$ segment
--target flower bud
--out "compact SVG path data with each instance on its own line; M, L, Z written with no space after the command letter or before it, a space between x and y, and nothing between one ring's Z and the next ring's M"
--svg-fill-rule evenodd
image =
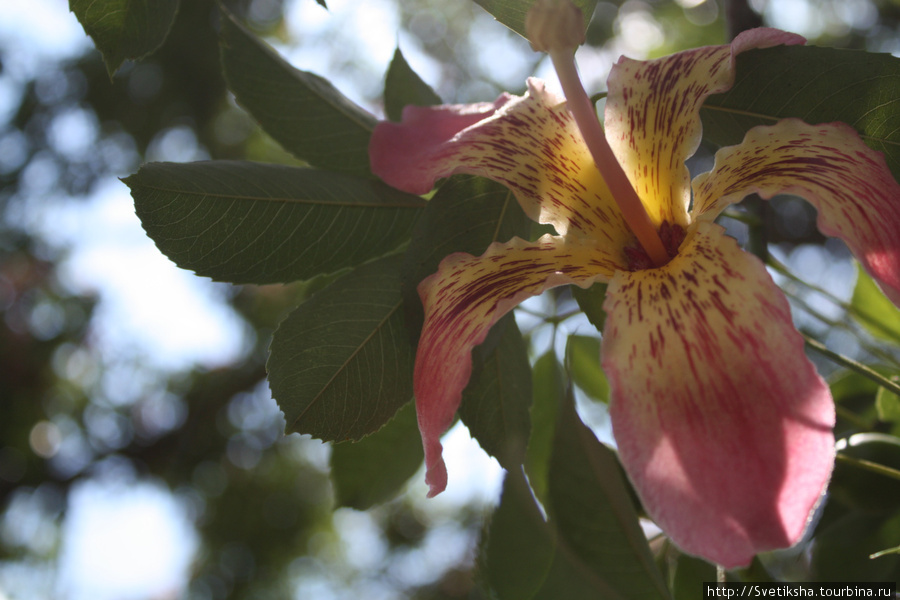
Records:
M526 31L532 47L535 51L548 52L567 49L572 50L585 42L584 31L584 24L582 11L569 0L536 0L526 15Z

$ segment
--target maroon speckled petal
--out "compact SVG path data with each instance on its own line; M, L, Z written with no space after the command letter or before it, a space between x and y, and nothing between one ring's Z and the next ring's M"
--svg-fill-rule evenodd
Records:
M762 28L748 31L739 35L730 46L712 46L689 50L651 61L636 61L624 57L613 67L608 80L608 94L605 112L605 122L608 141L653 221L658 225L665 221L685 225L689 222L686 213L690 200L689 173L684 163L696 150L700 142L702 129L699 114L700 107L709 95L726 91L734 84L734 57L745 50L785 44L802 44L805 40L797 35L773 29Z
M818 227L824 234L842 239L865 268L878 282L885 293L895 304L900 305L900 187L888 168L882 155L865 145L851 127L841 123L810 125L796 119L786 119L772 126L758 127L749 131L740 145L720 149L713 170L696 178L694 182L696 219L712 220L726 207L753 192L767 199L782 193L803 197L818 209Z
M447 485L447 473L441 454L440 437L451 424L472 370L471 350L482 342L493 324L522 301L555 286L574 283L585 287L598 280L605 280L594 248L590 245L572 244L561 238L547 235L532 244L516 238L508 243L495 243L479 258L460 252L443 259L438 271L418 285L426 315L415 362L414 386L419 426L423 439L430 496L440 493Z
M530 78L528 92L524 97L503 96L493 105L481 105L406 109L402 123L382 122L375 128L370 144L370 155L373 171L387 183L399 189L420 194L429 191L437 179L457 173L482 175L505 185L513 192L526 214L537 222L552 225L560 235L593 240L609 249L609 259L622 263L621 248L633 238L594 163L575 124L562 99L545 90L543 82Z
M617 273L610 282L604 307L608 315L603 336L602 363L611 385L610 413L621 460L649 514L682 550L729 568L747 565L756 553L792 545L802 536L811 512L828 483L834 459L834 408L830 391L804 353L803 340L792 324L788 303L759 260L743 250L716 225L699 222L686 239L678 256L662 268Z

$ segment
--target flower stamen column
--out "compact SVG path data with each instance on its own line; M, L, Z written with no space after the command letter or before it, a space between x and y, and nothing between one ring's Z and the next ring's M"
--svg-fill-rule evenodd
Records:
M597 118L596 112L581 83L574 60L574 49L584 42L582 11L568 0L537 0L526 16L526 30L534 50L548 53L556 70L570 110L595 163L630 229L654 265L661 266L667 263L670 258L653 223L606 140L605 134Z

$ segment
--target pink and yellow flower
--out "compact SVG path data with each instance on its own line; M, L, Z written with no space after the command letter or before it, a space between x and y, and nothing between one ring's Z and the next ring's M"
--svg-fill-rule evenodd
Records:
M418 288L426 313L415 365L415 394L431 496L442 491L448 482L439 438L452 422L471 372L471 349L483 341L490 327L520 302L557 285L608 282L601 359L611 387L610 412L620 458L649 515L682 548L726 567L746 565L757 552L790 546L799 539L829 480L834 458L834 409L830 391L805 355L802 338L793 326L788 303L760 261L739 247L713 220L728 206L755 192L767 199L782 192L801 196L817 207L820 231L841 238L893 302L900 305L900 189L880 154L867 147L852 128L840 123L810 125L794 118L750 130L741 144L719 150L713 169L691 181L684 161L697 150L701 137L700 108L707 96L728 90L733 85L735 56L749 49L804 42L801 37L768 28L743 33L730 45L700 48L645 62L622 58L609 74L604 139L593 139L592 125L572 117L580 100L565 88L569 103L532 78L523 97L504 94L493 103L405 109L401 123L379 123L369 147L373 171L392 186L421 195L431 190L437 179L457 173L479 174L507 185L529 217L556 230L532 243L516 238L491 245L481 257L460 253L448 256ZM621 196L635 192L648 229L627 215ZM610 172L620 167L627 179L626 191ZM611 155L599 158L592 145L608 145Z

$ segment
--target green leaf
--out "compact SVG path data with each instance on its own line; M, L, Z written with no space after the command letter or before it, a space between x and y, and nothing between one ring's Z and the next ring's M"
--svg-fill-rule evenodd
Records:
M900 512L884 517L875 516L858 513L849 513L817 535L814 541L811 566L815 581L895 581L900 575L900 555L890 554L873 561L869 557L890 546L900 539Z
M480 560L487 581L499 600L578 600L652 598L669 598L668 593L653 560L619 471L618 463L612 453L601 445L575 414L573 401L570 394L560 406L552 450L548 511L551 519L545 521L520 470L514 469L508 472L500 505L491 520Z
M532 370L533 400L530 413L531 431L527 448L525 468L530 483L538 499L543 503L547 502L549 464L551 455L559 406L565 397L565 389L566 383L563 371L555 354L552 350L537 359Z
M151 53L162 45L173 23L178 10L178 0L69 0L69 7L102 54L109 75L111 78L126 59L140 59Z
M716 581L717 575L715 566L699 558L687 555L677 551L671 567L673 572L672 579L672 594L675 600L696 600L704 582Z
M566 350L566 362L567 370L575 383L591 398L605 403L609 403L609 384L600 364L600 353L601 341L598 337L575 335L570 335L567 341Z
M883 293L872 278L862 269L858 267L858 276L851 302L854 315L860 323L865 328L876 337L897 343L900 342L900 311Z
M500 505L491 518L485 539L482 543L479 559L482 576L491 589L491 596L501 600L595 600L599 598L606 600L625 600L630 597L621 595L604 580L595 576L559 538L552 526L545 521L520 470L508 471L504 484Z
M480 446L508 470L515 469L523 463L530 430L529 411L532 399L531 369L528 357L528 349L516 324L512 314L508 314L494 326L500 336L497 344L486 356L474 361L476 366L469 384L464 391L458 413L461 419Z
M447 181L434 195L415 227L403 267L403 292L410 331L419 332L425 316L416 288L421 280L434 273L443 257L455 252L464 252L477 256L482 255L489 245L496 241L504 242L516 236L525 238L530 234L532 221L526 216L510 191L502 185L483 178L468 176L456 176ZM488 339L482 346L489 346L497 340L490 334Z
M292 312L278 327L273 336L267 366L271 390L285 416L287 431L305 433L326 441L358 440L382 427L412 396L413 351L403 324L398 274L401 257L391 256L362 266L318 292Z
M229 88L234 94L239 104L253 116L267 133L295 156L317 167L369 177L368 141L377 120L343 95L327 80L314 74L296 69L283 60L274 50L247 30L229 13L223 9L222 28L220 35L220 47L223 70Z
M891 423L900 423L900 397L896 394L882 387L881 386L876 394L875 403L878 416L880 421ZM900 383L900 379L894 377L894 380Z
M555 537L545 522L533 498L520 469L515 469L508 472L505 478L500 504L491 517L480 555L480 567L487 582L499 600L529 600L544 582L550 569L556 551Z
M386 114L391 121L401 121L403 107L408 105L427 106L441 104L441 99L412 69L406 61L399 48L397 48L389 67L386 78L384 97Z
M394 418L378 431L355 443L349 442L334 444L330 461L331 478L334 484L336 506L345 506L360 510L366 510L377 504L385 502L397 495L405 483L418 471L424 459L422 445L417 423L415 405L411 402L399 410Z
M785 117L797 117L809 123L843 121L854 127L869 146L884 153L895 178L900 179L900 113L897 109L897 100L900 96L900 59L890 55L810 46L779 47L746 51L736 58L736 82L729 92L708 98L701 111L705 138L719 145L739 144L748 129L758 125L770 125Z
M525 17L534 0L476 0L477 3L500 22L527 39L525 27ZM586 30L597 4L597 0L573 0L574 4L581 10L584 18L584 29Z
M550 521L565 544L588 569L593 576L603 581L625 598L669 598L667 588L654 561L614 453L598 441L592 431L583 424L575 411L571 396L561 409L551 462L549 505Z
M156 242L161 251L181 267L215 279L240 283L290 282L354 266L390 252L408 239L425 202L372 180L312 169L244 162L214 161L188 164L152 163L143 166L137 174L125 179L135 200L136 211L148 235Z
M602 307L604 301L607 288L607 284L603 283L596 283L586 289L584 289L576 285L569 286L571 290L574 298L590 322L595 326L598 331L602 331L605 324L606 314Z
M829 487L829 492L831 499L849 508L871 514L882 514L900 511L900 480L865 467L866 463L883 466L895 470L900 469L900 438L880 433L860 433L838 441L837 448L839 453Z

